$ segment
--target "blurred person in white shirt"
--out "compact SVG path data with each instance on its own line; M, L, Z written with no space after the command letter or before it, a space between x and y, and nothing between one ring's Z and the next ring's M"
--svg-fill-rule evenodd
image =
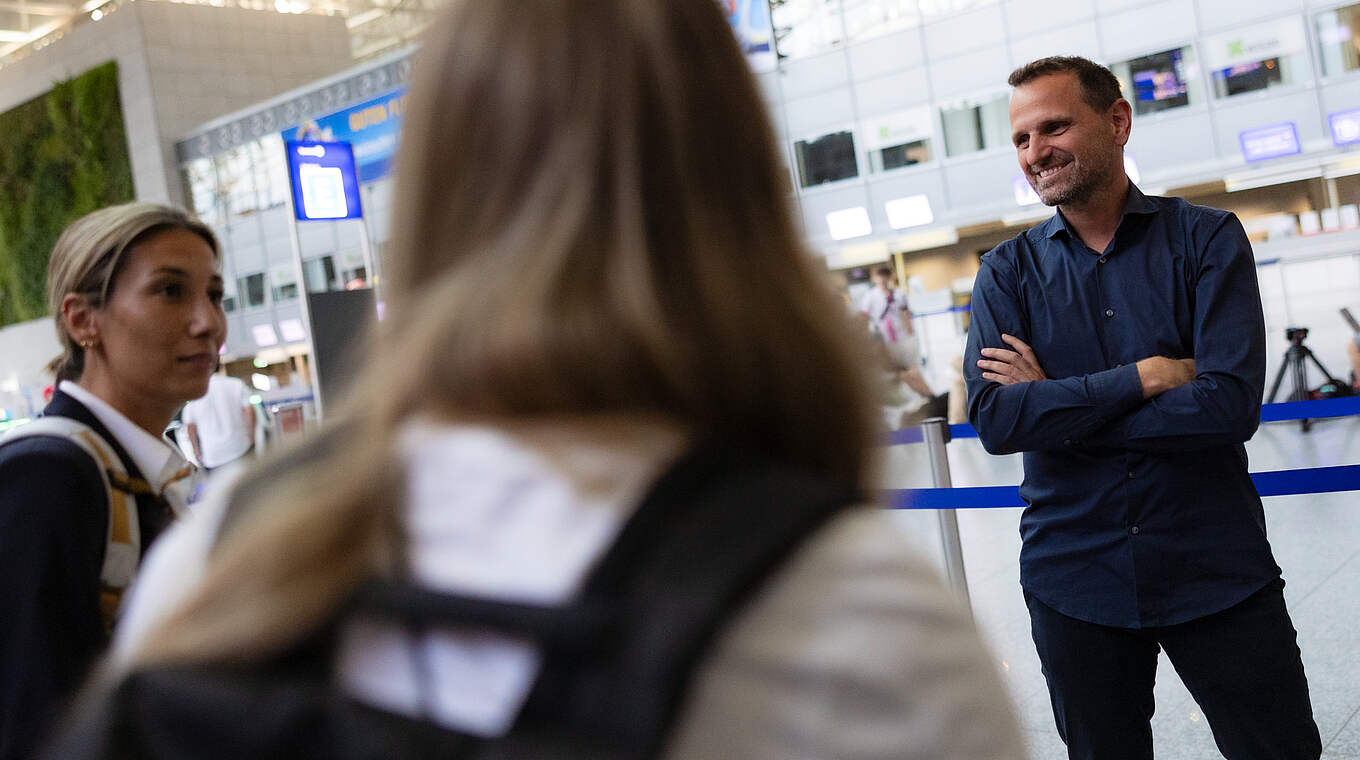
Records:
M215 471L242 460L253 451L256 422L256 413L249 399L249 390L241 380L219 373L211 377L207 394L186 404L182 416L185 433L196 459L206 470Z

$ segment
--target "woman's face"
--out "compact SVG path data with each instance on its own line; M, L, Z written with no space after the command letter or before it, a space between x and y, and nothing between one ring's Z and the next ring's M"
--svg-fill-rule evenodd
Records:
M169 229L152 235L128 251L121 272L116 276L108 303L92 312L95 343L88 352L81 384L96 393L139 424L148 413L153 423L167 408L171 417L180 404L204 395L226 333L226 318L222 308L223 286L210 245L198 235L183 229Z

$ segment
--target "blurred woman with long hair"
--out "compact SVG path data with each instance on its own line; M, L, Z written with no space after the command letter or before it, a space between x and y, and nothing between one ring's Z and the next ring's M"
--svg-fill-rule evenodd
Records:
M783 167L756 83L713 0L456 0L424 34L405 118L385 282L387 313L342 423L303 452L238 490L228 510L204 509L157 553L135 597L115 668L126 686L143 674L185 667L253 668L330 640L326 664L347 699L486 743L517 734L544 672L562 663L555 649L489 627L438 631L345 614L346 604L373 578L402 578L423 589L534 609L571 605L614 560L653 499L678 501L657 536L705 535L679 494L713 495L747 479L761 471L798 502L796 483L843 497L799 532L784 526L783 504L753 498L707 515L749 525L751 533L789 529L794 544L745 589L680 677L663 744L666 757L1020 757L1021 750L1002 689L965 615L880 509L853 506L874 437L870 401L855 365L857 345L796 228Z

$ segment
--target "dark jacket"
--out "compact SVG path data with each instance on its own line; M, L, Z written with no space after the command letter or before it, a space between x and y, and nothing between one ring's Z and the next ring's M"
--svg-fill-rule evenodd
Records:
M0 760L14 760L31 757L108 642L99 607L100 575L105 551L108 516L107 494L95 461L75 443L54 437L36 437L0 447ZM58 391L43 415L71 418L90 427L110 444L133 479L144 477L125 450L89 409L70 396ZM168 524L163 503L150 498L137 498L142 552Z

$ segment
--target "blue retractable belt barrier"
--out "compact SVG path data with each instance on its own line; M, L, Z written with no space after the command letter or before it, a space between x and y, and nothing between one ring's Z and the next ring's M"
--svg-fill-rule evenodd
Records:
M953 306L943 309L917 313L913 312L913 318L920 318L944 314L955 313L964 313L972 311L970 305L961 305L957 306Z
M1261 472L1250 475L1259 493L1262 496L1291 495L1360 490L1360 465L1345 465L1339 466Z
M1324 418L1360 415L1360 395L1351 397L1267 404L1261 407L1261 421L1266 422ZM899 445L923 442L924 438L920 428L907 428L886 433L885 445ZM951 438L978 438L977 433L968 423L949 425Z
M1262 406L1261 419L1264 422L1321 418L1360 415L1360 396L1268 404Z
M1020 497L1017 485L984 487L901 489L880 492L889 509L948 509L1011 508L1027 506ZM1339 466L1253 473L1251 477L1261 496L1292 495L1360 490L1360 465Z
M890 509L952 509L1025 507L1017 486L991 486L987 487L933 488L885 490L881 493ZM1251 476L1260 496L1295 495L1360 490L1360 465L1337 466L1261 472ZM1360 396L1352 397L1271 404L1263 405L1261 415L1262 422L1308 419L1360 415ZM886 437L886 445L898 445L924 442L921 428L909 428L890 432ZM951 438L977 438L977 433L969 424L949 425Z
M905 428L892 431L886 434L886 445L899 445L924 442L924 435L921 428ZM968 423L949 425L951 439L972 438L978 438L976 431Z

